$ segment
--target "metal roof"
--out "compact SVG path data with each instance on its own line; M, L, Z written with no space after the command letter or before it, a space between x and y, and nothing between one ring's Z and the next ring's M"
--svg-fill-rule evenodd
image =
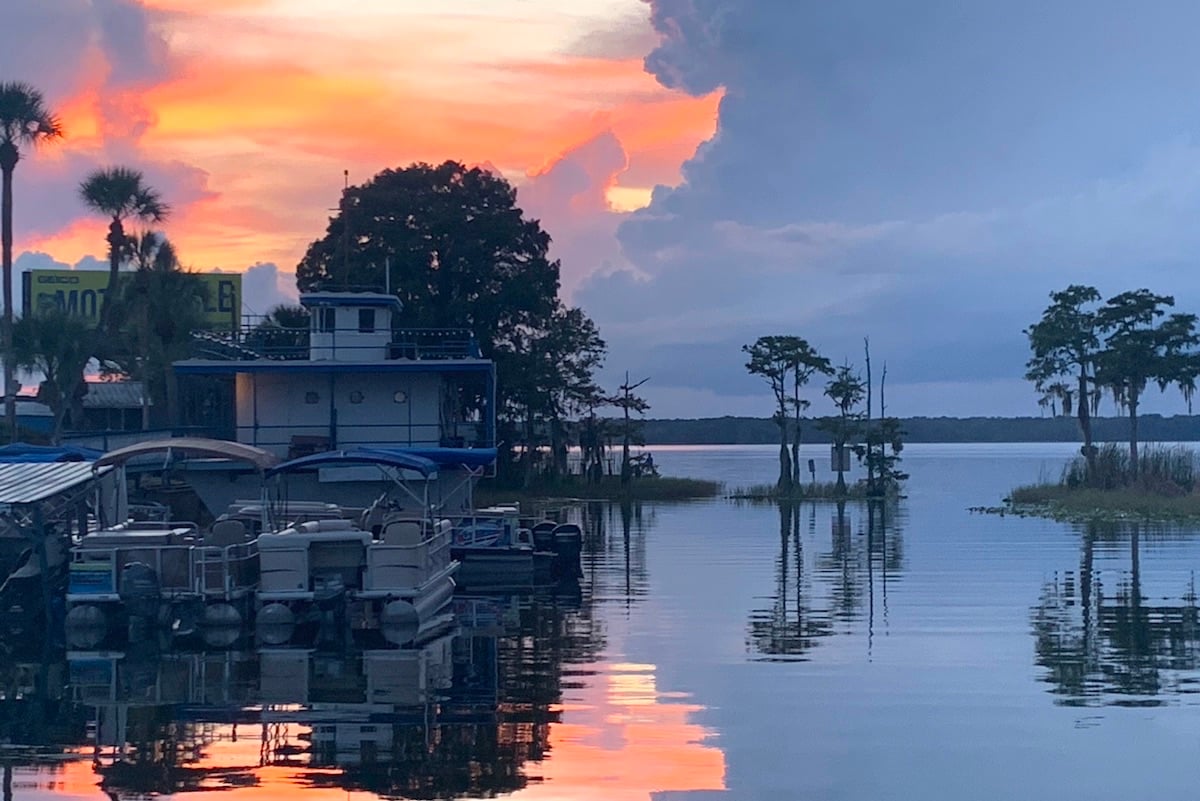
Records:
M207 458L223 458L247 462L262 470L277 464L280 460L274 454L256 447L232 441L190 437L180 437L141 442L109 452L96 461L96 466L123 464L139 456L161 454L168 458L173 456Z
M94 471L91 462L64 462L44 463L18 463L0 464L0 504L18 505L38 503L93 480L97 475L101 475L112 468L104 468Z
M299 300L304 307L313 306L370 307L384 307L399 310L403 307L400 299L395 295L373 292L318 291L301 294Z
M86 383L87 392L82 400L82 404L85 409L103 408L108 409L138 409L142 407L144 392L143 382L138 381L101 381ZM153 401L147 397L146 401L148 405L153 405Z

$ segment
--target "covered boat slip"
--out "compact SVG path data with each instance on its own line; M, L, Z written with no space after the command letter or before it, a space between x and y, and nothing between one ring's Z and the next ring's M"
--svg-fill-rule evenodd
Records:
M80 455L54 449L24 451L25 446L15 449L0 449L0 459L22 459L18 461L0 462L0 556L4 563L0 568L6 578L0 588L0 610L3 614L26 613L39 603L48 622L52 615L51 595L56 591L72 534L81 535L88 531L102 498L108 493L96 491L103 486L110 488L115 485L110 467L94 468L91 463L77 460ZM67 458L71 461L50 461L57 458Z

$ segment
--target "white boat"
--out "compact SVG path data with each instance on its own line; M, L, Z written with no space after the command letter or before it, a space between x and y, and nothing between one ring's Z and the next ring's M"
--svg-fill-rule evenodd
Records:
M364 481L364 470L384 483L384 493L355 519L334 518L310 521L273 530L257 539L260 568L257 623L261 640L272 644L289 639L295 627L305 622L343 619L350 629L380 631L386 639L399 644L419 639L441 615L454 590L454 575L460 564L451 558L452 522L439 516L437 500L429 491L437 482L438 466L434 461L399 449L358 448L311 455L288 461L268 471L268 476L287 476L304 473L350 471Z

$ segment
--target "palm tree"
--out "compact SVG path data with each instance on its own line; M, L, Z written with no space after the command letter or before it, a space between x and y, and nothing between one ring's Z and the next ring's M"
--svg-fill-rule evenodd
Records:
M130 238L129 254L138 266L121 288L120 297L107 301L122 311L119 342L110 357L125 373L143 381L143 390L159 409L165 409L169 419L174 419L176 401L171 372L172 362L189 356L193 332L202 327L207 288L196 275L182 269L174 247L160 233L149 232ZM149 406L143 405L143 428L149 428Z
M18 366L40 372L44 377L38 392L38 400L49 406L54 415L53 442L59 443L66 413L83 387L84 368L91 357L90 326L80 318L55 309L28 315L16 321L13 331L13 360Z
M125 234L124 221L131 220L144 223L156 223L166 219L170 210L157 191L147 185L141 171L124 167L113 167L95 170L80 184L80 195L86 206L96 212L111 218L108 237L110 274L106 292L106 301L102 307L99 328L107 336L113 332L119 268L123 261L134 256L134 241Z
M15 168L20 158L20 148L24 145L33 145L62 136L61 122L46 107L41 93L31 85L19 82L0 82L0 173L2 177L2 196L0 202L0 247L2 251L3 315L0 333L4 355L4 376L5 414L11 437L16 439L16 417L14 371L12 352L13 305L12 289L13 239L12 214L12 181Z

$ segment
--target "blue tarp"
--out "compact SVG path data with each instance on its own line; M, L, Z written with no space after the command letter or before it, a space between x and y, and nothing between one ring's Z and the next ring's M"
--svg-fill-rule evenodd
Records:
M0 463L50 463L57 462L94 461L103 455L102 451L80 446L46 446L23 443L15 443L0 447Z

